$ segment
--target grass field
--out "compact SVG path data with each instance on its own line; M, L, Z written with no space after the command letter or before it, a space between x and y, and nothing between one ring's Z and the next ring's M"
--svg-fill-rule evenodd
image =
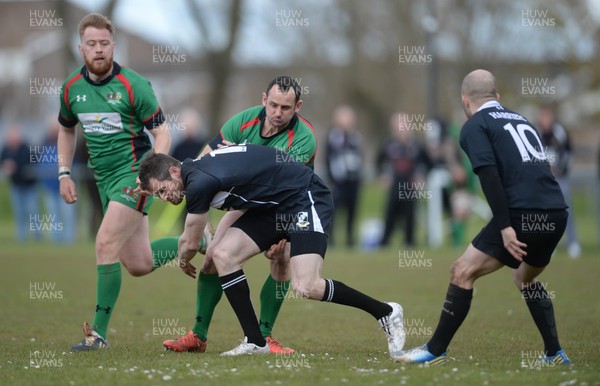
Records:
M542 349L541 340L519 293L513 286L507 269L481 280L477 286L470 314L451 346L449 364L436 368L405 367L388 360L384 336L370 316L359 311L335 305L290 298L284 305L275 332L276 338L298 350L295 355L233 358L220 358L219 353L233 347L241 337L241 330L225 297L215 312L207 354L181 354L162 351L161 341L183 332L193 321L195 281L183 275L177 268L167 266L146 277L134 278L125 274L120 298L111 323L110 350L73 355L67 352L70 345L81 338L80 325L85 320L91 321L95 283L93 243L64 247L44 245L3 246L0 299L2 320L0 331L0 384L61 385L131 384L300 385L440 384L481 385L600 385L600 305L598 301L600 261L594 253L585 253L579 260L570 260L561 252L557 253L550 268L541 278L554 300L561 342L576 365L537 369L525 368ZM423 249L420 258L428 261L421 268L401 269L398 249L389 249L366 255L358 250L333 249L327 256L324 275L346 282L378 298L400 302L404 307L408 333L407 348L425 342L435 328L448 281L448 267L459 251L447 249L432 251ZM267 262L260 256L247 265L255 306L260 286L266 275Z
M519 292L512 285L508 268L484 278L477 283L470 314L450 347L448 365L435 368L404 367L387 359L385 338L372 318L358 310L289 297L283 307L273 335L298 351L294 355L233 358L222 358L218 354L235 346L242 337L239 325L225 297L217 308L209 336L208 352L201 354L163 352L162 341L180 335L193 325L196 283L172 266L166 266L146 277L134 278L124 273L120 299L110 325L110 350L74 355L67 352L71 345L82 338L81 324L93 318L96 276L93 242L82 242L73 246L57 246L47 243L14 245L11 220L0 221L0 316L0 385L153 385L157 384L222 385L542 385L600 385L600 280L600 263L593 202L587 195L576 200L577 219L584 252L578 260L569 260L563 249L557 251L549 268L541 277L554 301L561 343L575 364L571 367L533 368L529 366L544 347ZM399 236L394 247L373 253L337 248L329 249L323 275L343 281L377 298L400 302L405 308L405 323L408 331L407 348L426 342L435 328L448 283L448 267L463 249L451 249L402 251ZM258 256L245 266L256 307L261 286L267 274L267 261ZM370 186L361 200L361 218L380 215L383 192ZM469 241L482 224L482 220L471 219L467 236ZM0 214L8 212L8 205L3 198ZM408 262L410 257L419 259L419 268ZM158 203L153 208L152 218L162 205ZM423 230L419 230L418 240L424 240Z

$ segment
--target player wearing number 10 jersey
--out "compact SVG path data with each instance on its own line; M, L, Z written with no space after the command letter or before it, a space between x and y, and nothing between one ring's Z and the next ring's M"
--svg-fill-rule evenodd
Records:
M460 144L470 160L474 171L479 177L482 188L493 214L492 220L485 226L451 268L451 280L436 331L427 344L402 353L395 359L405 363L417 363L440 364L445 362L447 346L468 314L473 292L473 285L476 279L506 266L513 268L513 281L520 291L541 334L545 345L545 356L540 358L541 364L571 363L559 343L551 298L545 288L536 278L546 267L565 229L568 216L564 199L558 184L553 176L538 134L526 118L501 106L498 101L494 76L486 70L476 70L466 76L462 85L462 103L468 119L461 131Z

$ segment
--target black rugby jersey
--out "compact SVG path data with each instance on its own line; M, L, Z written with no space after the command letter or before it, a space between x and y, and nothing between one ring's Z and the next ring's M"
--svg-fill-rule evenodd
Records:
M311 168L295 161L293 156L274 148L257 145L244 144L224 147L214 150L200 158L195 160L188 159L182 162L181 172L186 194L186 207L188 212L198 214L207 212L212 207L223 210L260 209L267 210L278 206L291 205L306 191L314 174Z
M537 131L529 121L521 115L505 108L495 101L491 101L484 104L463 126L460 135L460 145L470 159L474 172L477 173L478 168L488 165L496 166L507 198L509 209L567 209L560 187L551 172L548 160Z

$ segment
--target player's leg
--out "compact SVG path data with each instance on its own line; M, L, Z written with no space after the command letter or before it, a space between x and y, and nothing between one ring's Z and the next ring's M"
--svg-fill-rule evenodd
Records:
M270 260L270 273L267 277L261 290L260 297L260 315L259 322L262 335L267 341L272 353L283 353L287 354L292 353L296 350L294 350L283 346L282 344L272 337L272 331L290 286L289 260L290 258L290 243L286 242L283 253L279 254Z
M233 211L235 212L229 212L222 218L217 227L216 231L207 225L208 231L205 228L203 240L211 239L210 248L205 242L205 256L197 280L195 323L191 332L181 338L163 341L163 346L169 350L180 351L198 351L203 352L206 348L206 344L209 328L214 311L222 296L223 291L217 270L212 257L212 252L218 244L226 229L241 216L241 212ZM201 251L203 246L201 242Z
M84 330L86 337L82 342L73 346L71 351L81 351L97 349L106 346L107 331L109 322L119 295L121 284L121 265L119 261L119 253L129 238L133 236L138 229L143 219L142 213L119 202L109 201L106 211L96 238L97 286L97 296L94 319L91 330L86 323ZM151 269L151 258L148 265ZM134 269L144 269L137 266Z
M182 352L205 352L207 347L207 339L208 331L212 318L215 309L222 296L223 292L217 271L210 254L205 255L203 264L198 275L197 283L195 323L192 329L185 335L179 338L171 339L163 341L163 346L168 350Z
M387 303L379 301L341 282L331 279L322 278L323 255L327 244L326 234L313 232L292 235L292 248L290 266L292 289L304 298L335 303L360 309L370 314L377 320L384 331L388 342L388 348L391 356L396 356L401 352L405 339L405 331L403 327L403 309L398 303ZM324 252L314 253L320 250Z
M535 279L544 269L544 267L535 267L523 262L518 269L513 271L513 280L518 289L520 290L537 327L543 339L546 358L552 363L570 363L570 361L561 347L559 342L552 300L542 283Z
M429 363L433 365L443 363L448 345L466 317L470 308L473 290L473 284L476 279L502 268L504 264L497 259L481 251L470 244L462 255L453 264L451 268L451 280L442 309L440 319L433 335L427 344L404 352L396 360L406 363Z
M244 262L262 250L242 229L233 226L226 230L225 234L218 244L214 246L213 259L218 271L223 290L237 317L244 332L245 339L238 347L222 354L228 356L247 354L261 354L270 352L268 345L261 333L258 321L250 299L250 290L242 266Z
M119 253L121 263L132 276L142 276L152 272L153 266L153 252L150 246L149 235L149 225L148 216L142 216L137 225L137 227L124 243Z
M552 254L563 234L567 223L567 211L550 211L542 214L538 214L537 218L544 218L546 227L544 232L531 232L523 233L518 231L527 227L517 227L517 237L527 244L527 250L528 254L518 268L513 271L513 282L521 292L533 319L543 339L547 361L551 363L570 363L569 359L561 348L558 337L552 299L543 284L536 279L550 262ZM533 217L524 216L525 220Z
M153 271L159 268L173 260L177 257L179 237L165 237L155 240L150 243L153 261L152 270ZM208 246L214 236L215 231L211 224L207 223L200 242L199 253L205 254Z

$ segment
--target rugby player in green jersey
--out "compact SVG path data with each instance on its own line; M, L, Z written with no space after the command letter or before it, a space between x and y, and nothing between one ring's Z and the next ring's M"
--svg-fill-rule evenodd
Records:
M244 142L277 148L280 162L290 162L291 158L312 167L317 149L316 135L313 126L297 113L302 108L301 88L295 80L288 76L280 76L271 81L262 96L262 105L250 108L235 115L224 124L218 134L203 150L202 155L206 154L224 144L239 144ZM196 322L193 329L183 337L162 342L168 350L179 351L205 352L206 348L207 335L213 312L223 293L220 280L213 259L213 252L219 249L219 242L227 229L243 215L243 211L230 211L225 214L218 226L213 240L208 246L203 265L198 276L196 311ZM290 249L282 235L283 240L264 253L270 259L271 271L264 284L260 294L260 323L261 333L267 342L272 353L290 353L295 351L284 347L271 336L272 329L286 294L289 288L289 269ZM197 272L191 264L183 270L194 278Z
M153 198L141 195L135 191L138 167L144 154L153 148L145 129L154 137L154 151L167 154L171 144L171 137L161 109L149 81L133 71L113 61L114 31L113 25L105 16L93 13L85 16L79 23L80 44L78 48L86 64L66 78L61 91L59 120L61 127L58 138L60 192L65 202L71 204L77 202L77 190L70 173L76 142L76 125L80 126L88 146L90 158L88 165L93 171L102 202L104 216L96 238L97 286L97 298L93 324L84 323L84 339L72 347L71 351L84 351L107 347L107 336L108 324L119 294L121 283L121 263L133 277L145 275L177 256L178 238L166 238L154 241L151 246L149 239L147 212Z

